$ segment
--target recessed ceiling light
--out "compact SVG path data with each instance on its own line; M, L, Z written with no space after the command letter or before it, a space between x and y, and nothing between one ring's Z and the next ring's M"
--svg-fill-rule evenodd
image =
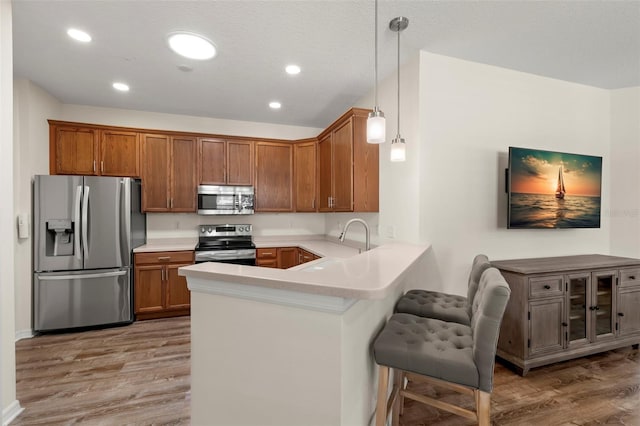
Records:
M287 65L285 69L287 73L291 75L295 75L300 73L301 69L299 66L295 65L291 64L293 65Z
M68 29L67 34L72 38L78 41L85 42L89 42L92 40L91 36L87 33L77 29L72 28Z
M175 52L187 58L200 60L211 59L216 55L216 48L211 42L200 36L195 34L183 32L169 34L168 42L171 49Z
M273 109L280 109L281 107L281 103L276 101L274 101L269 103L269 107Z
M112 85L114 89L125 92L130 90L129 86L127 84L119 82L116 82Z

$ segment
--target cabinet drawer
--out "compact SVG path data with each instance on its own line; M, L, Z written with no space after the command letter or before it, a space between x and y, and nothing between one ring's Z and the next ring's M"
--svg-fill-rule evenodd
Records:
M277 258L277 248L258 248L256 252L256 255L257 259L273 259Z
M146 264L160 264L180 262L191 264L194 260L194 251L175 251L173 252L159 252L137 253L135 255L135 265Z
M529 281L529 298L541 298L545 297L558 296L563 294L563 276L551 276L549 277L541 277L531 278Z
M640 285L640 268L635 268L631 269L624 269L620 270L620 287L629 287L633 286Z

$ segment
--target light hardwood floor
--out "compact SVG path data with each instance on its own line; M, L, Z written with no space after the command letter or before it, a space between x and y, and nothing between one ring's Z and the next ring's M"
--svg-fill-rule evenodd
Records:
M190 328L189 317L137 322L130 326L78 333L41 336L16 343L17 359L17 397L25 410L11 425L66 425L70 424L105 425L189 425L190 353ZM640 426L640 352L629 347L532 370L524 379L498 363L495 372L495 385L491 400L493 425L627 425ZM474 423L408 400L401 421L402 425L465 425ZM436 394L441 398L452 400L460 397L450 394ZM422 387L421 391L436 395L432 387Z
M188 316L169 319L137 322L128 326L76 333L40 336L16 342L16 361L17 397L25 410L11 425L56 425L79 424L102 425L148 425L152 424L188 425L190 413L189 401L190 383L190 320Z

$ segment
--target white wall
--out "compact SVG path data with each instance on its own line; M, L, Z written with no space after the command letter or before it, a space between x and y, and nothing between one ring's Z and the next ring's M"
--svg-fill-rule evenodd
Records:
M2 411L2 425L6 424L20 412L20 406L16 398L15 373L15 345L14 334L15 326L14 273L14 242L17 236L14 218L13 155L13 72L12 49L12 14L11 3L7 1L0 1L0 183L0 195L3 203L0 209L0 235L4 236L4 244L0 244L0 399Z
M588 253L609 253L609 214L611 170L610 143L610 98L609 91L420 51L419 56L403 65L401 74L402 132L407 140L407 163L389 163L388 154L381 152L381 194L380 227L382 237L388 227L395 226L396 238L408 241L429 242L432 246L429 256L429 274L415 287L427 287L465 295L467 278L473 256L481 251L493 259L549 256ZM506 230L506 194L504 190L504 178L509 145L604 156L602 212L602 227L598 229L566 230ZM395 117L396 88L395 75L382 82L379 90L380 106L387 116L387 141L395 134ZM366 106L371 97L359 102Z
M47 119L59 114L61 104L54 98L34 83L24 79L16 79L14 83L14 184L15 215L25 214L31 224L32 202L32 189L31 184L34 174L49 174L49 135ZM32 332L31 316L32 284L32 237L31 232L28 239L16 239L15 246L15 277L16 319L16 339L30 336Z
M632 257L640 257L640 193L638 189L640 185L640 87L611 91L611 183L611 193L610 214L611 232L610 236L611 254Z

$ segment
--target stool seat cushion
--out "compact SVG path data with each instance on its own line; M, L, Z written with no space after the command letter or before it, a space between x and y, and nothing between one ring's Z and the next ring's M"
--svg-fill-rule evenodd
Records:
M436 319L421 317L404 313L398 313L391 317L384 328L377 337L373 346L375 359L377 364L399 369L448 381L475 388L479 388L479 375L473 357L473 346L472 329L466 325L441 321Z
M412 314L418 316L431 318L451 322L455 322L466 325L470 325L469 311L466 297L433 291L421 290L410 290L403 296L399 300L395 308L396 312Z

